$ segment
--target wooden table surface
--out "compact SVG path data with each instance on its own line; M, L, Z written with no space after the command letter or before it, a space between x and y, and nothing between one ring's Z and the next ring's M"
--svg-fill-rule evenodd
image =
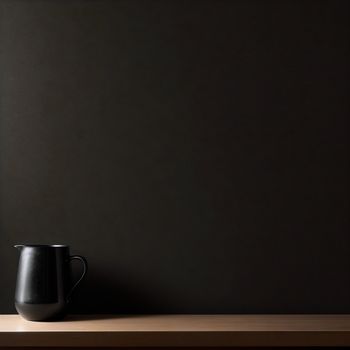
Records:
M350 346L350 315L114 315L100 315L68 316L65 320L58 322L34 322L26 321L17 315L0 315L0 347L51 347L101 347L105 346L124 347L216 347L227 346L231 347L250 346L254 347L265 346Z

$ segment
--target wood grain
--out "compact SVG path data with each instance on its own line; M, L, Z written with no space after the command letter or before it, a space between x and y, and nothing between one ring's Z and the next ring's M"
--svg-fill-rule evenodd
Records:
M350 315L138 315L98 315L70 316L60 322L27 322L17 315L0 315L0 347L74 347L78 346L83 347L193 347L286 346L350 346Z

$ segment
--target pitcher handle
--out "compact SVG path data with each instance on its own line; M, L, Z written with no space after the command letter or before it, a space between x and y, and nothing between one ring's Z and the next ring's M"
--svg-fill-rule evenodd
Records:
M69 257L69 261L75 260L79 260L82 262L83 266L83 270L82 274L75 284L73 286L69 292L66 299L66 302L69 303L73 292L84 277L85 276L88 269L88 265L87 260L82 256L78 255L74 255Z

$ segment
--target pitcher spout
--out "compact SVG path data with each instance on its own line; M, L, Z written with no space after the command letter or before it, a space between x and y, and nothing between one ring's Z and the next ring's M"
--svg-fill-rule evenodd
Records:
M19 245L15 245L13 246L19 250L23 250L21 249L25 246L20 244Z

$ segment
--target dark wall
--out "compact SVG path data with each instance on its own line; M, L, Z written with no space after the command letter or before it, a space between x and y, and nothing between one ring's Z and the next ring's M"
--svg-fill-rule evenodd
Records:
M349 158L349 17L349 1L243 1L146 0L99 1L35 1L1 0L0 46L1 50L0 219L0 313L14 312L13 299L18 253L11 245L18 243L67 243L72 251L86 256L90 264L89 275L76 295L72 312L168 313L335 313L350 312Z

